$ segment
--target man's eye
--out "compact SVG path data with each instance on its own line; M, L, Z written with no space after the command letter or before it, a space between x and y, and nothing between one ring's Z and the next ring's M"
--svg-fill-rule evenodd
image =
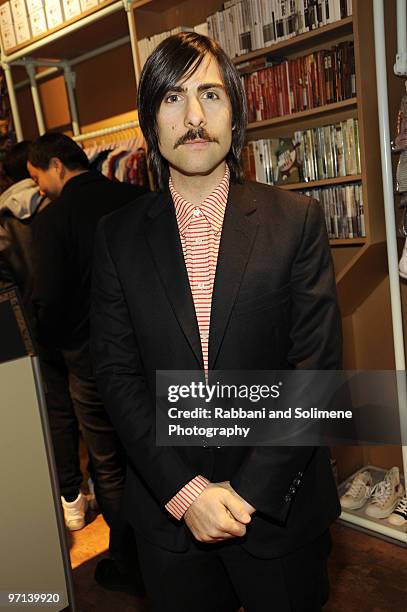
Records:
M219 99L219 98L218 94L212 91L206 91L204 95L205 98L214 100Z
M169 104L176 102L180 99L180 96L177 94L172 94L168 96L167 96L165 100L166 103L171 103Z

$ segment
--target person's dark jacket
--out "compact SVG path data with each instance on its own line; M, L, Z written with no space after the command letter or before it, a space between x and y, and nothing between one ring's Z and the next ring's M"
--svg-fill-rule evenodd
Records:
M21 295L27 315L32 315L33 269L33 227L37 218L39 217L48 201L41 197L37 185L30 179L25 179L14 184L1 194L0 199L0 290L16 284Z
M38 219L34 230L35 248L34 268L35 282L33 301L35 310L37 336L45 346L68 350L78 348L88 340L89 330L90 289L94 236L98 221L105 215L118 209L123 205L131 202L148 189L110 180L97 172L85 172L70 179L65 185L59 198L48 207Z

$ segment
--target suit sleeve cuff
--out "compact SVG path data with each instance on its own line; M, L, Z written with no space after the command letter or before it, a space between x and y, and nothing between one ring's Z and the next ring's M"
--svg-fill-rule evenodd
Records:
M190 506L209 484L209 480L200 475L198 475L190 481L175 495L168 501L165 507L168 512L177 519L181 520L187 510Z

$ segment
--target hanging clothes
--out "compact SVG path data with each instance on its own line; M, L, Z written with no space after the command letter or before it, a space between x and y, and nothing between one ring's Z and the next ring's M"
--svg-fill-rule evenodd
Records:
M129 139L109 142L106 138L102 143L91 146L84 149L90 162L91 169L99 171L110 179L128 183L139 186L148 186L149 182L145 142L141 134ZM111 136L117 138L116 134Z

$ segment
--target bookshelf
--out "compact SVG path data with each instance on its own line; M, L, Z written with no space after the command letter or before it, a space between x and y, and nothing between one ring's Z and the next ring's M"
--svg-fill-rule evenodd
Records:
M384 241L384 223L379 156L379 138L377 125L372 125L372 119L377 118L376 82L372 57L374 50L372 1L354 0L353 5L353 16L282 41L270 46L234 58L234 63L245 70L249 61L265 56L282 55L288 58L295 58L315 50L329 47L345 40L354 40L357 97L266 120L248 123L248 139L284 137L292 135L294 131L308 129L356 117L359 122L360 151L362 167L362 174L350 177L339 177L312 182L282 185L283 189L303 190L358 181L362 183L365 206L366 238L331 240L332 252L337 276L338 292L344 317L352 317L361 304L386 277L384 266L378 267L366 276L365 291L352 291L353 285L360 285L360 272L369 265L370 257L375 264L379 251L385 252L376 246ZM355 364L356 350L351 361ZM387 367L391 367L390 354Z

